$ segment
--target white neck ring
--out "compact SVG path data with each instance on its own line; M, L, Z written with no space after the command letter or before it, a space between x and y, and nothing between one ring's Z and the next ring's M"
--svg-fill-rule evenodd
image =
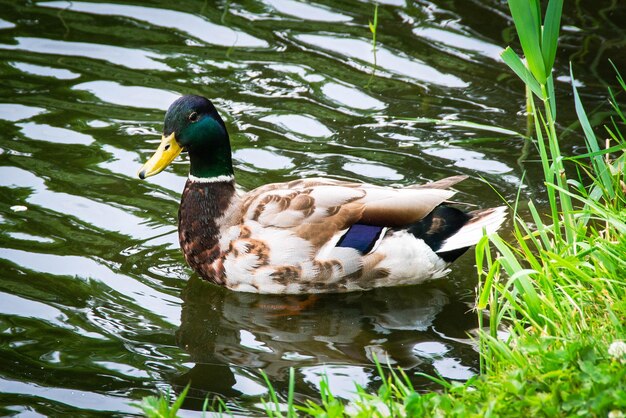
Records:
M221 175L219 176L206 178L193 176L194 175L189 174L188 179L193 182L204 183L211 183L230 182L234 181L234 176L232 175Z

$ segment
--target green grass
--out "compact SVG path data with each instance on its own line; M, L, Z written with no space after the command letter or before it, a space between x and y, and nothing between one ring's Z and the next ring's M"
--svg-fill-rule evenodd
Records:
M368 393L356 385L357 400L347 403L333 396L326 379L321 382L320 403L293 404L294 374L291 370L288 403L282 406L272 388L265 406L267 415L276 417L308 415L322 417L369 416L569 416L624 417L626 413L626 250L626 142L618 127L626 123L625 111L619 107L612 89L608 93L615 115L606 131L608 141L600 142L590 124L577 90L573 87L574 103L588 153L569 158L561 153L556 125L557 109L552 76L563 0L549 0L543 21L539 0L508 0L526 62L510 46L502 54L503 60L525 84L535 136L532 140L541 160L550 213L542 216L532 201L527 203L528 213L519 214L517 201L512 206L513 238L506 241L497 234L482 239L475 250L479 280L476 308L482 331L478 337L481 356L481 375L463 384L432 378L442 386L439 392L417 393L402 370L385 372L378 366L384 382L377 393ZM622 94L626 94L626 84L618 73L617 78Z
M188 392L190 386L188 384L175 401L171 402L169 393L156 396L150 396L143 398L141 404L132 404L140 409L147 418L175 418L178 416L178 412Z

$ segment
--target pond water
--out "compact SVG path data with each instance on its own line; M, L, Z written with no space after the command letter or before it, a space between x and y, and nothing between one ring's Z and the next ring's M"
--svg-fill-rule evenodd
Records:
M158 144L165 109L180 94L197 93L213 99L231 132L238 183L245 189L312 175L382 184L405 185L462 173L472 177L459 186L458 198L488 208L514 199L517 191L543 202L541 175L534 151L519 138L481 131L406 122L415 117L467 120L526 133L523 87L498 59L499 51L515 37L504 1L380 1L375 71L368 22L374 10L373 2L270 0L95 3L80 1L6 1L0 1L0 415L111 416L137 412L128 404L160 390L177 392L191 380L192 389L184 407L188 416L201 407L204 397L220 396L235 413L258 414L260 399L268 394L260 370L269 376L281 396L285 395L290 366L295 368L297 400L316 399L321 378L326 373L334 393L350 400L354 381L373 391L380 382L372 358L404 368L419 390L434 387L417 373L438 374L461 382L478 373L478 354L469 337L477 327L472 305L477 278L472 251L457 260L449 277L425 285L319 297L273 297L234 293L203 282L185 266L176 238L176 213L188 166L183 159L147 182L136 179L136 170ZM626 72L626 6L617 0L604 2L580 1L566 6L556 83L566 153L576 153L583 144L571 104L570 59L584 100L595 125L609 119L606 85L616 83L608 58ZM305 301L311 305L300 313L288 308Z

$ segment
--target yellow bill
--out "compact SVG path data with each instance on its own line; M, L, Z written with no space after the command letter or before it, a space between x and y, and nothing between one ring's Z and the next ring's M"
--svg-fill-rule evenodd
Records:
M159 173L173 161L181 152L182 148L176 141L174 132L167 137L162 136L162 140L158 148L151 158L144 164L138 172L139 178L144 179L148 177Z

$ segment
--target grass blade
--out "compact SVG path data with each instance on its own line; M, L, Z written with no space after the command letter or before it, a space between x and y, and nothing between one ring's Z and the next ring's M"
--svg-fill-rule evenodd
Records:
M470 128L487 131L493 132L506 135L524 137L524 135L518 132L512 130L469 121L455 120L434 119L430 118L425 118L417 117L419 118L406 119L416 123L425 124L433 124L438 125L459 127Z
M527 68L517 54L513 51L511 47L507 47L500 55L503 60L516 75L528 86L537 97L543 98L542 91L540 85Z
M542 34L542 41L541 45L546 74L550 74L554 63L558 42L558 38L563 4L563 0L550 0L546 12Z
M555 119L556 121L556 97L554 87L554 81L551 73L547 78L547 84L546 84L548 96L550 110L553 122Z
M617 145L615 145L609 148L604 149L600 149L597 151L578 155L565 158L568 160L574 161L582 159L586 159L595 157L600 156L604 156L610 154L616 153L621 151L622 152L626 151L626 143L620 143Z
M598 155L600 148L597 139L589 121L581 101L576 87L574 81L573 71L570 64L570 75L572 82L576 112L584 132L586 141L588 147L594 155L591 159L595 172L599 177L604 188L609 195L608 198L614 198L614 193L612 183L613 183L612 179L604 160L601 155Z
M172 404L171 409L171 416L175 416L182 405L185 399L190 388L190 384L187 384L187 385L177 398L175 402Z
M289 377L288 400L287 402L288 406L288 417L293 418L297 416L294 406L295 379L295 371L293 367L290 367L289 372Z
M509 0L509 6L526 60L527 60L529 69L539 84L545 84L546 80L546 74L540 42L540 22L538 14L538 4L537 0Z

